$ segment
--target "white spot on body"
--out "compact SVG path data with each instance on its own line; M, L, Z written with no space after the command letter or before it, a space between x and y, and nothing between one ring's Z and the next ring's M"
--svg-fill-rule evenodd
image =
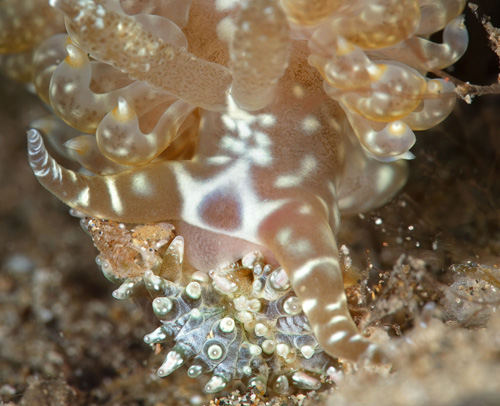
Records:
M61 168L54 159L53 161L52 159L52 165L51 170L53 178L53 180L58 182L59 183L63 182L62 181L62 172Z
M302 123L302 128L305 133L311 134L317 131L318 131L321 126L321 124L317 118L309 115L305 117Z
M227 135L221 138L220 145L221 147L236 155L242 155L245 151L246 144L244 142Z
M303 204L299 209L299 213L301 214L308 215L313 213L313 210L311 206L307 204Z
M329 320L328 325L336 324L344 322L348 320L346 316L342 315L336 315Z
M222 115L222 121L230 133L225 135L221 140L219 145L221 149L225 150L239 158L246 158L253 164L261 166L268 166L272 161L272 157L270 153L271 140L268 134L258 129L251 127L257 124L266 127L271 127L275 122L274 116L267 114L257 115L251 114L238 108L230 95L228 98L228 112Z
M231 161L232 159L231 157L225 156L215 156L213 157L209 158L205 161L209 164L207 165L224 165Z
M350 334L346 331L339 331L330 336L328 342L332 344L339 342L348 336Z
M277 239L280 244L284 246L287 246L289 251L295 254L299 254L300 255L306 253L311 250L311 242L307 239L304 238L292 239L292 230L289 226L278 231L277 235Z
M308 277L313 269L318 266L325 265L332 266L335 270L339 270L339 264L338 260L334 257L321 257L310 260L303 265L299 268L294 271L293 276L294 281L300 281L300 280Z
M81 206L86 207L89 205L90 201L90 189L87 185L78 195L76 199L75 203Z
M122 203L115 181L112 177L104 177L104 180L107 187L110 199L112 209L116 214L121 215L124 213Z
M138 173L134 173L131 177L132 191L136 194L144 196L150 196L154 194L153 186L150 181L146 174L140 172Z
M318 300L316 299L307 299L302 302L302 308L306 314L310 311L315 308L318 302Z
M271 114L265 114L265 113L257 116L258 118L259 124L263 126L264 127L271 127L276 124L276 118Z
M291 227L287 227L280 229L277 234L276 237L279 243L284 246L288 245L291 239L292 234L292 230Z
M239 1L237 0L216 0L216 7L217 11L225 11L230 10L236 7L239 3Z
M232 187L238 190L239 204L241 212L242 223L240 228L231 231L225 230L223 234L240 238L245 235L247 241L258 243L257 236L261 221L288 202L288 199L272 200L266 200L257 195L253 187L253 183L249 177L251 165L248 161L236 160L234 164L208 179L196 179L180 165L174 169L182 203L182 209L181 218L190 218L190 225L214 232L220 232L221 230L208 225L199 212L199 208L203 206L204 199L216 191Z
M216 30L218 38L223 42L230 44L234 35L236 28L234 21L231 17L224 17L218 24Z
M305 93L305 92L302 86L298 85L295 85L292 90L296 98L300 99L304 97Z
M349 340L351 342L364 341L365 339L364 337L359 334L356 334L352 336Z
M97 18L94 23L95 28L99 29L103 29L104 27L104 22L102 18Z
M325 306L325 311L330 312L332 312L337 311L342 309L346 300L344 295L342 293L339 298L336 301Z
M104 7L100 4L98 4L96 8L96 15L100 17L104 17L106 15L106 11Z
M75 91L76 84L71 82L67 82L63 87L63 91L66 93L73 93L74 89Z
M72 171L67 171L66 173L70 179L73 183L76 183L78 179L77 174Z
M317 167L317 162L315 156L309 155L304 157L300 164L300 167L295 171L289 174L278 176L275 182L275 186L279 188L288 188L301 186L310 175L316 171Z
M44 167L42 169L38 169L34 170L35 177L42 178L46 176L50 173L50 168Z

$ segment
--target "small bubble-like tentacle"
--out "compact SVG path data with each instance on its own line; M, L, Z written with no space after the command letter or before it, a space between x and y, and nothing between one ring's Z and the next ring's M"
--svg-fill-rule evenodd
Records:
M113 291L112 295L115 299L124 300L130 298L130 297L139 295L143 288L142 278L140 277L127 278L122 284L121 284L119 288Z
M144 274L144 283L150 295L153 299L161 297L177 297L183 289L166 279L154 274L151 270L147 270ZM159 307L162 303L160 300L157 304ZM170 312L171 307L167 306ZM153 303L154 306L154 300Z
M372 62L361 49L342 38L331 37L327 40L316 32L309 43L312 51L322 52L322 54L314 54L309 57L309 62L319 70L325 80L325 90L329 96L369 119L377 121L388 121L398 119L413 111L420 101L425 90L425 81L421 74L415 70L398 62L386 61Z
M53 147L61 154L71 159L75 159L86 169L95 174L104 175L110 175L133 169L129 164L120 164L106 157L99 146L95 135L82 134L54 116L50 116L45 119L32 122L31 126L42 131ZM158 133L158 128L163 127L168 123L172 124L169 131L165 134L159 134L158 140L152 139L152 148L154 157L163 160L178 160L191 157L193 153L193 146L196 139L198 117L188 116L183 122L183 117L173 117L169 112L158 113L154 110L139 118L139 127L134 127L141 134L142 124L148 124L153 121L155 126L154 133ZM120 145L111 153L112 157L119 152L128 152L130 157L137 161L137 155L133 153L131 146ZM142 140L136 133L125 133L125 138L131 136L133 145ZM180 103L182 108L192 113L193 107L178 99L174 104ZM156 149L164 148L159 143L163 141L168 144L168 150L161 151L161 157L157 157ZM127 127L127 123L118 123L120 127ZM157 122L159 114L164 124ZM116 133L112 133L111 139L116 138ZM165 105L159 105L160 109L165 109ZM174 106L167 105L166 110ZM168 138L174 138L171 142ZM68 150L74 153L69 154ZM139 138L136 143L135 138Z
M345 111L353 130L364 148L371 153L374 158L383 161L392 161L400 159L412 159L413 155L409 151L416 141L415 135L410 127L404 121L400 120L391 121L387 123L383 122L381 123L372 121L359 114L355 113L350 109L342 104L340 105Z
M230 53L231 60L230 65L233 78L231 93L234 100L239 107L248 111L259 110L269 104L273 97L275 87L288 65L291 43L289 37L288 25L286 18L277 1L273 0L255 0L243 3L242 8L237 16L235 32L231 42ZM253 35L256 31L260 35Z
M234 329L235 333L232 342L228 342L225 346L225 352L224 357L214 370L214 376L219 377L224 386L235 378L237 371L236 365L238 359L238 355L243 338L242 330L238 329ZM215 333L219 336L221 336L219 332L219 334Z
M453 83L440 79L431 79L427 81L426 96L422 101L422 107L408 114L403 120L411 129L417 131L429 129L439 124L453 111L457 99L454 91L455 87Z
M266 264L263 255L256 251L225 267L213 270L212 277L200 272L175 278L179 281L174 283L163 269L172 263L180 264L182 236L175 236L173 227L167 223L139 226L129 229L126 224L87 218L82 220L84 228L89 231L101 253L96 260L107 278L120 285L113 295L118 299L149 294L152 299L152 310L162 325L143 338L148 345L163 344L168 350L158 371L159 377L166 377L184 363L188 366L188 377L195 378L205 373L211 376L205 386L206 393L215 393L226 387L232 380L241 380L250 387L264 394L267 384L270 392L289 393L296 388L317 389L321 376L326 374L329 368L337 364L319 345L304 313L299 299L292 291L288 277L282 268L274 268ZM230 293L217 288L225 280L234 282L236 286ZM159 257L162 262L158 264L153 259ZM262 288L254 289L256 281ZM120 277L120 275L138 275L131 277ZM129 258L129 262L123 262L124 257Z
M382 0L353 2L342 8L328 21L303 33L309 40L309 63L316 67L325 81L324 90L331 98L339 102L346 113L357 137L365 149L379 161L392 161L400 159L410 159L414 156L408 151L416 140L413 131L429 128L443 120L451 111L455 102L452 91L453 85L430 82L422 76L427 71L441 69L452 64L462 56L467 46L468 37L461 13L465 4L465 0L446 0L435 2L425 0L398 2ZM429 35L444 28L443 41L440 45L427 39ZM367 21L370 15L379 17Z
M418 108L427 91L426 81L419 72L398 62L384 61L372 62L362 50L342 38L321 37L316 31L310 42L310 50L322 53L309 56L309 62L317 68L325 79L324 88L327 95L338 101L346 113L350 123L362 145L378 160L394 160L411 157L408 152L415 142L415 136L410 127L402 119Z
M466 50L468 43L468 33L464 21L464 16L458 16L447 24L443 32L443 42L439 44L433 42L419 37L414 37L408 40L404 46L409 49L412 49L417 56L418 65L413 65L420 69L422 68L428 71L442 69L455 63L462 57Z
M468 33L464 23L464 16L459 16L448 22L443 33L443 41L441 44L433 42L425 38L415 36L401 43L391 47L378 50L367 51L367 55L373 58L380 59L389 59L401 62L416 69L426 71L433 71L438 69L442 69L456 62L465 53L468 43Z
M421 17L419 26L416 31L416 35L426 35L434 33L444 29L449 22L461 14L466 4L466 0L442 0L438 1L432 0L418 0L421 7Z
M408 166L405 160L397 160L393 162L385 162L385 160L375 159L366 160L366 149L360 143L356 135L351 134L352 130L346 128L345 132L349 135L346 145L346 163L343 176L337 188L337 200L340 212L347 215L354 215L361 212L367 212L381 206L395 196L404 185L408 177Z
M65 142L64 146L69 149L76 152L76 159L82 166L93 173L101 175L107 175L114 174L131 169L129 166L121 165L106 158L101 152L98 146L96 138L94 135L82 134L71 139Z
M167 355L162 365L158 370L158 376L165 377L169 375L181 366L185 361L179 353L175 351L170 351Z
M69 37L65 34L57 34L46 39L37 47L33 54L32 65L32 80L38 95L44 102L50 105L49 89L52 76L59 63L65 59L68 53L66 47L70 42Z
M345 6L345 0L317 0L313 2L306 0L282 0L282 5L285 10L290 21L297 24L314 26L317 25L331 17L333 13L343 6Z
M232 79L228 69L218 64L204 61L191 54L184 49L168 43L150 33L132 17L116 11L107 9L91 0L78 5L69 0L54 0L53 4L64 12L72 40L95 57L125 71L133 78L146 81L154 86L172 93L191 104L210 110L221 110L226 104L226 94ZM115 41L126 45L118 49L113 45Z
M325 35L321 35L317 32L312 36L309 47L313 53L310 55L308 60L311 65L317 68L325 80L329 85L341 90L367 89L371 84L371 79L370 70L376 68L373 63L362 50L347 41L341 37L333 37Z
M124 98L119 97L117 107L105 115L97 128L96 137L99 148L103 155L112 161L124 165L144 165L157 157L168 147L178 134L179 129L188 115L196 108L182 100L178 100L168 107L160 117L153 130L146 134L142 132L139 126L139 120L133 107Z
M90 87L92 72L92 67L88 57L80 48L72 44L66 45L67 55L63 62L55 69L50 82L49 95L51 105L58 116L70 125L85 133L94 133L101 119L118 104L118 97L125 97L138 113L142 114L145 108L151 108L151 104L158 104L172 98L172 96L163 91L152 88L144 82L136 81L122 88L106 93L95 93Z
M366 49L374 49L392 46L412 36L417 29L420 19L420 8L417 0L402 0L395 2L391 0L365 0L352 3L352 7L340 18L334 18L326 24L332 25L332 30L352 43L361 48Z
M418 106L426 88L426 82L422 75L412 68L402 66L397 62L384 62L386 63L375 64L370 72L371 80L371 84L370 88L360 88L345 92L342 91L338 92L331 88L324 88L328 95L345 105L351 110L354 111L370 120L384 122L400 119L408 114Z

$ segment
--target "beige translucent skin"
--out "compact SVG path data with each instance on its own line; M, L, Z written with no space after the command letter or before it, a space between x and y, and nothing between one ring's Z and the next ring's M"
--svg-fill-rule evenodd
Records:
M33 74L31 62L33 57L33 51L38 44L49 36L65 31L63 15L60 11L49 6L48 1L44 0L1 0L0 5L0 70L9 77L20 82L30 82Z
M49 5L48 1L36 0L24 0L21 2L14 0L2 0L1 6L0 29L0 53L17 53L31 50L44 39L53 34L64 31L63 14Z
M278 80L283 74L288 64L289 54L289 28L283 12L277 3L271 4L266 0L255 0L245 5L235 22L235 33L231 43L231 57L230 66L233 73L233 80L231 90L231 95L238 106L248 111L259 110L269 104L273 97L273 92ZM267 7L266 13L262 13L262 9ZM261 35L250 35L257 32ZM265 65L261 62L265 60Z
M261 249L272 263L279 263L285 269L322 348L333 356L354 360L367 353L373 354L377 348L361 335L348 313L335 237L339 228L339 212L354 213L374 208L391 198L406 181L406 166L397 159L410 157L416 131L438 124L454 107L453 87L443 81L424 78L425 67L452 63L464 50L468 40L460 16L464 1L382 0L319 1L309 14L301 0L215 1L171 2L172 7L162 8L160 1L150 0L145 9L135 9L132 2L55 0L54 5L64 12L71 42L67 57L54 69L49 82L40 80L39 92L47 94L56 113L67 123L89 133L66 144L78 154L80 162L97 176L84 176L61 167L47 152L37 130L28 133L30 163L41 184L70 206L90 216L130 223L172 221L186 237L186 261L203 271L230 263L252 249ZM445 27L444 43L435 45L417 33L426 34ZM135 15L155 9L156 17ZM48 63L39 71L46 75L52 65Z

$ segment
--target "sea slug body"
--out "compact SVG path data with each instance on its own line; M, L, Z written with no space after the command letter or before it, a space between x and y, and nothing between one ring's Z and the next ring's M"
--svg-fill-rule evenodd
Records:
M361 334L348 312L336 240L341 215L369 210L384 204L400 190L407 178L405 159L410 159L416 131L430 128L443 120L455 106L454 86L445 80L425 78L425 72L444 68L460 58L469 41L461 15L465 0L320 0L312 5L303 0L201 1L172 0L167 7L160 1L135 2L111 0L52 0L50 4L63 13L67 32L49 37L33 52L32 67L34 88L65 124L51 117L41 127L52 141L63 131L75 136L65 143L86 171L80 173L63 168L47 152L39 130L28 131L29 161L40 183L81 215L102 255L100 263L107 277L121 284L115 295L120 299L145 290L153 297L153 310L163 324L145 338L148 343L171 341L175 344L157 373L163 377L190 359L189 376L211 371L207 392L221 391L231 379L247 380L265 390L268 380L275 392L286 393L291 385L316 390L319 376L335 365L334 357L351 360L378 355L378 347ZM99 238L92 228L127 241L123 246ZM429 35L443 29L443 43L430 42ZM150 240L132 236L143 231L145 226ZM288 375L275 372L288 364ZM224 313L222 302L234 310Z

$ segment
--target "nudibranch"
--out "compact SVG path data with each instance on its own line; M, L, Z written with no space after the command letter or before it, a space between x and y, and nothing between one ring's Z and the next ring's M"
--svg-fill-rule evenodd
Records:
M106 220L127 234L133 225L162 224L155 247L133 245L132 250L157 252L146 261L142 274L119 271L125 261L105 262L108 276L125 282L116 296L128 296L140 279L154 298L153 307L164 329L145 338L148 343L161 342L170 330L177 332L177 350L170 352L158 374L163 376L184 362L196 330L206 318L190 301L200 300L208 285L207 272L226 295L231 295L231 278L223 279L229 270L254 273L249 282L282 292L268 297L257 292L234 305L240 313L266 305L277 309L268 325L276 325L279 316L295 325L310 326L312 334L298 333L304 343L281 348L282 359L295 347L305 361L328 355L352 361L378 356L378 347L359 332L348 311L336 241L341 214L358 213L378 207L394 196L407 180L405 159L410 159L416 131L431 128L446 118L455 105L454 85L445 80L427 78L425 72L441 70L459 60L469 41L461 14L466 0L182 0L133 2L129 0L50 0L64 18L66 31L49 37L31 51L32 81L37 92L63 123L52 118L37 124L50 140L58 140L62 131L74 137L65 143L84 169L80 173L63 168L49 155L38 130L28 131L29 161L41 184L81 215L97 220L85 220L88 229L95 229L95 222ZM264 342L269 327L259 319L252 323L239 315L246 329L234 330L234 318L219 318L212 329L199 329L203 341L210 342L206 357L189 370L195 377L204 369L215 372L207 391L218 391L231 379L253 374L250 359L260 351L254 344L239 350L230 343L241 343L241 335L257 327ZM185 293L171 284L179 282L179 271L162 272L154 261L180 257L189 279ZM296 370L293 380L309 389L317 386ZM247 364L228 368L238 351ZM175 323L166 316L172 308L183 309ZM430 35L443 30L442 43L431 42ZM274 389L288 387L280 376ZM176 237L170 236L167 222L175 227ZM190 334L180 328L191 323Z

